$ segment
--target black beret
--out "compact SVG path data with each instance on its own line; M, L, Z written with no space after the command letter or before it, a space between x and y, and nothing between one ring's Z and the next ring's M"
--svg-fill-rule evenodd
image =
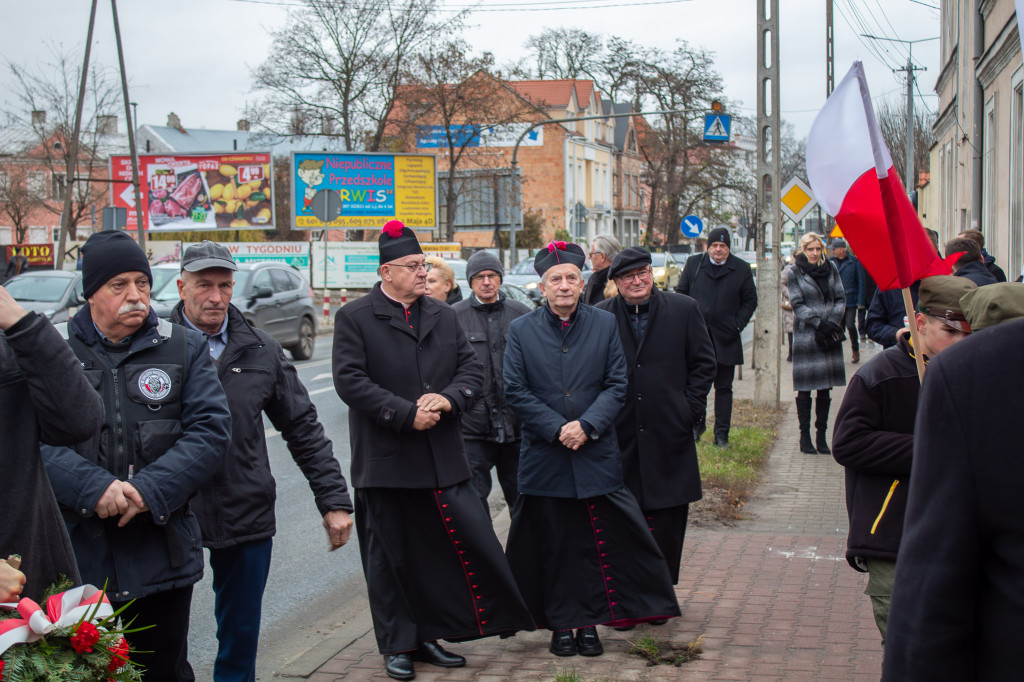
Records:
M651 265L652 261L651 253L647 250L641 247L629 247L616 254L609 269L609 278L614 279L623 273L633 269L647 265Z

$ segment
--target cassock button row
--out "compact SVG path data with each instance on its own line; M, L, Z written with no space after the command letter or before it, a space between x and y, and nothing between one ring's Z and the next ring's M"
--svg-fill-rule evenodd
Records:
M637 401L642 400L642 394L637 394L636 399L639 400Z
M423 385L424 389L428 389L430 388L430 384L427 382L423 382L425 383Z
M565 353L569 350L568 349L567 347L562 347L561 352Z
M564 395L566 396L564 397L570 397L571 395L571 391L566 390Z
M640 368L641 367L641 363L638 362L634 364L636 368Z

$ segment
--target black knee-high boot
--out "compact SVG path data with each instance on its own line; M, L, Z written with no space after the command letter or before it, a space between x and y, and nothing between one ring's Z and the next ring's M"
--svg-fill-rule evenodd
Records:
M800 449L802 453L811 454L816 454L816 450L812 442L810 435L811 408L812 400L809 392L797 392L796 401L798 420L800 431Z
M818 390L815 404L815 416L816 440L817 452L820 454L831 454L826 438L829 413L831 401L830 391L826 390Z

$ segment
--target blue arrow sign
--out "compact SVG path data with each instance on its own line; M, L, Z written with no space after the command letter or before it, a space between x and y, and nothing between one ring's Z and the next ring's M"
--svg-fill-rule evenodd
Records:
M707 142L727 142L730 138L731 116L723 114L706 114L705 117L703 140Z
M691 238L696 238L701 234L703 227L703 222L697 215L689 215L682 219L680 226L681 231L684 236Z

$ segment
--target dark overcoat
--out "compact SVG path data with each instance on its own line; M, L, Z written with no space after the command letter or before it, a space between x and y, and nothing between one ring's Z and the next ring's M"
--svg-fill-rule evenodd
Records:
M287 445L290 453L310 485L320 515L336 510L352 511L353 507L342 472L307 390L300 381L296 369L285 357L281 345L267 333L251 326L234 304L228 306L228 343L215 363L232 415L231 444L220 467L193 499L192 506L199 521L204 547L220 549L273 537L276 532L276 484L270 465L262 416L264 411ZM178 303L169 319L176 324L185 324L183 303Z
M829 267L828 287L831 292L830 301L826 299L812 278L795 266L785 270L789 295L794 315L793 366L793 386L795 391L807 391L822 390L845 385L845 369L842 343L827 350L822 350L815 341L815 329L826 320L841 329L845 310L845 293L839 273L831 262L827 261L820 267Z
M696 299L714 345L718 365L742 365L744 361L740 334L749 322L757 306L757 292L750 265L741 259L730 254L723 265L714 266L706 253L691 256L686 262L675 291Z
M87 440L100 430L103 417L102 402L87 380L80 363L67 344L46 318L31 312L0 334L0 421L3 443L0 447L0 463L5 491L0 497L0 558L19 553L23 558L21 569L26 577L23 596L42 603L43 592L63 574L79 585L80 580L71 543L40 455L40 441L55 445L68 445Z
M628 383L625 403L616 420L616 430L622 455L625 482L643 509L662 509L690 503L701 498L701 482L693 436L694 419L705 412L707 395L717 372L714 349L695 301L679 294L662 292L655 287L651 295L646 329L639 345L628 317L628 305L620 295L604 301L597 307L614 313L626 360Z
M627 386L625 361L614 316L608 312L580 304L566 328L546 305L512 321L510 326L503 368L506 398L523 423L518 485L520 494L579 499L607 494L623 487L622 465L615 427L616 417L623 405ZM587 424L588 441L575 452L559 443L560 427L576 419Z
M349 422L352 459L351 482L354 487L417 488L447 487L471 478L460 427L460 415L471 403L483 383L483 369L451 306L422 295L414 305L420 305L418 328L414 332L404 321L402 311L385 297L378 282L369 294L342 307L336 315L333 355L333 372L336 391L349 408ZM417 398L426 393L442 393L452 404L452 413L444 413L438 424L423 432L412 428Z
M883 680L893 682L944 680L1019 680L1024 666L1024 649L1020 645L1020 630L1024 617L1024 522L1020 499L1024 470L1020 434L1020 380L1024 373L1024 356L1020 351L1020 340L1024 335L1024 320L1012 320L981 331L945 350L928 364L916 417L910 489L903 537L898 557L885 645Z

